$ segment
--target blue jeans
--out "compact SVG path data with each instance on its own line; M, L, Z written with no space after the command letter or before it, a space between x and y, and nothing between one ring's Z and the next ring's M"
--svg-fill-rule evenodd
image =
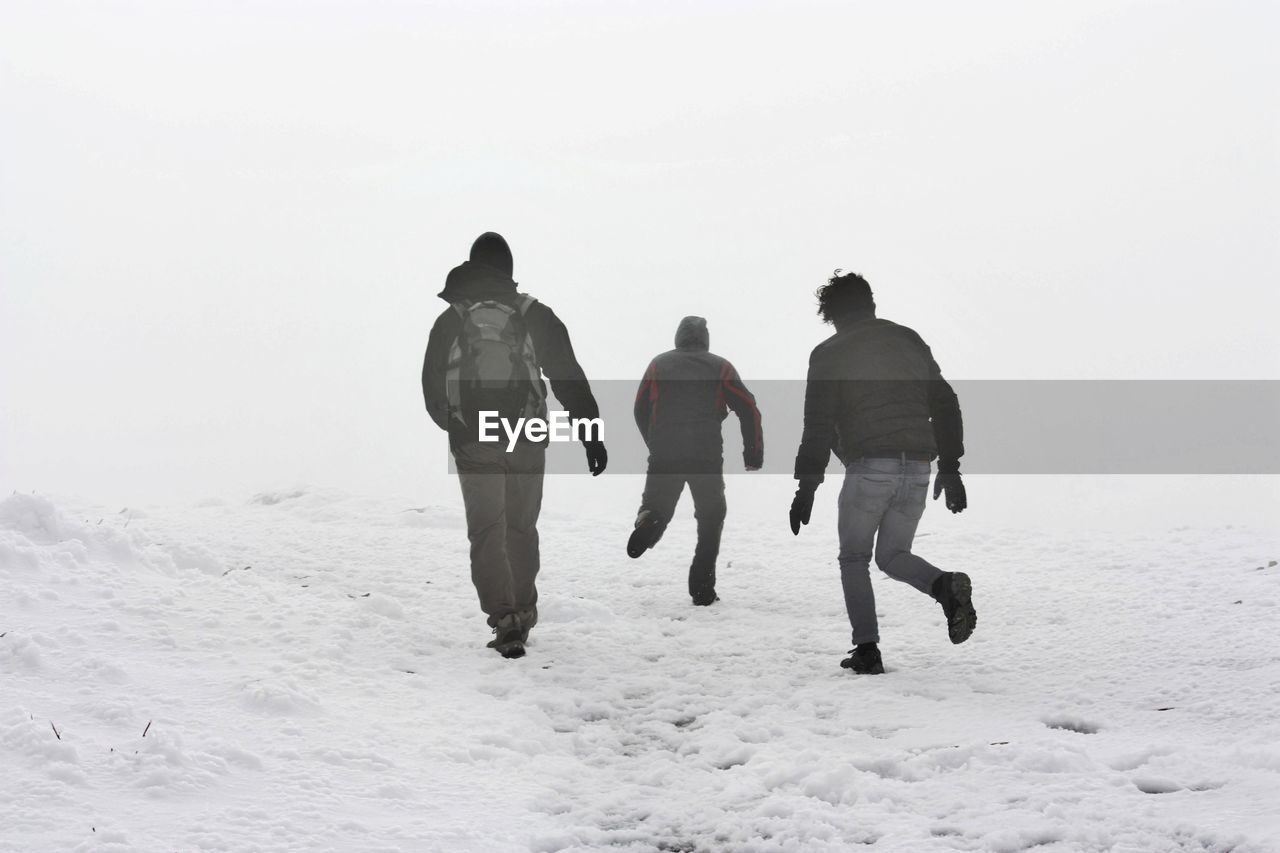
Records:
M904 582L927 594L942 571L911 552L911 545L924 508L930 481L930 463L902 458L864 458L849 463L839 498L839 562L846 607L852 630L852 644L879 642L874 595L869 574L869 566L873 556L877 567L891 578Z

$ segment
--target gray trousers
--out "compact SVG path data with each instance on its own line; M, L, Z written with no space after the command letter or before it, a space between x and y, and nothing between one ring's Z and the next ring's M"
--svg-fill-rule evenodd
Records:
M927 595L942 572L911 552L913 538L924 509L930 482L930 463L900 458L861 458L848 465L839 497L839 562L846 607L852 630L852 644L879 642L875 601L868 567L874 555L876 566L891 578L904 582Z
M538 533L536 527L541 507L545 466L545 445L521 442L508 454L505 442L485 443L470 442L452 448L463 496L470 549L471 577L489 625L493 628L506 614L519 613L526 628L536 621L537 590L535 582L540 566Z
M656 525L655 543L660 539L672 517L684 487L688 485L694 505L697 528L697 543L689 571L688 586L690 595L696 598L715 593L716 566L724 521L727 513L723 473L718 472L681 473L668 471L678 466L651 464L646 480L636 524L647 517L652 518Z

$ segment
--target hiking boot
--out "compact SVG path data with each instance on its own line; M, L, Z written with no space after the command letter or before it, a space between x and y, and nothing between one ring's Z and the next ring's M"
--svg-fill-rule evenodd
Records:
M850 651L851 656L841 661L841 667L850 670L856 674L885 674L881 654L876 643L862 643Z
M694 606L708 606L720 600L714 590L707 592L702 592L696 593L691 596Z
M947 623L950 640L954 644L964 643L972 634L976 625L976 612L972 603L972 585L968 575L960 572L945 573L935 581L931 589L932 596L942 605Z
M486 646L496 649L504 658L510 659L522 657L525 653L523 636L524 632L517 614L510 613L500 619L493 629L495 636Z
M628 556L634 559L639 557L646 551L655 545L659 537L659 527L655 520L646 513L638 522L628 541L626 549Z
M521 643L527 643L530 630L537 624L538 619L536 609L518 611L516 614L521 626Z

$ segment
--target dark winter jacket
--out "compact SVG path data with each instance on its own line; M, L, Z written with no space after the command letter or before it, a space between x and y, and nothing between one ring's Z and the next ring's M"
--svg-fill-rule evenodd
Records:
M681 322L675 336L676 348L656 356L646 370L635 399L634 412L636 423L650 451L650 462L682 464L690 471L721 470L723 465L723 440L721 426L730 408L738 416L742 433L745 465L754 468L763 464L763 440L761 418L754 399L729 361L709 351L709 336L705 319L698 317L686 317Z
M939 471L957 470L963 452L963 426L957 396L943 377L926 343L912 329L869 315L847 325L814 349L810 358L804 412L804 431L795 463L795 478L821 481L832 451L845 463L865 455L908 453L930 458L937 455Z
M550 381L552 393L572 418L598 418L599 409L583 370L577 361L565 326L550 308L540 302L533 302L525 316L526 327L532 340L541 371ZM462 328L462 316L450 307L440 314L432 327L426 351L422 374L422 386L427 411L436 424L450 433L451 442L457 443L476 440L475 424L468 428L451 418L446 383L450 351ZM511 278L509 256L505 270L499 261L492 266L473 260L479 254L473 246L472 258L449 272L439 297L450 304L490 299L513 304L517 294L517 284ZM476 241L479 248L487 235Z

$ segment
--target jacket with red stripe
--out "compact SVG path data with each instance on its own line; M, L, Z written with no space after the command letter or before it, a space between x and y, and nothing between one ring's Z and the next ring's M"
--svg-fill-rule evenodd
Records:
M690 471L720 471L723 464L723 440L721 426L730 409L738 416L742 433L745 466L758 469L763 463L763 440L761 418L756 402L729 361L709 351L709 336L705 319L698 317L685 317L681 322L675 336L676 348L656 356L649 365L638 390L634 406L635 420L649 450L649 463L674 464Z

